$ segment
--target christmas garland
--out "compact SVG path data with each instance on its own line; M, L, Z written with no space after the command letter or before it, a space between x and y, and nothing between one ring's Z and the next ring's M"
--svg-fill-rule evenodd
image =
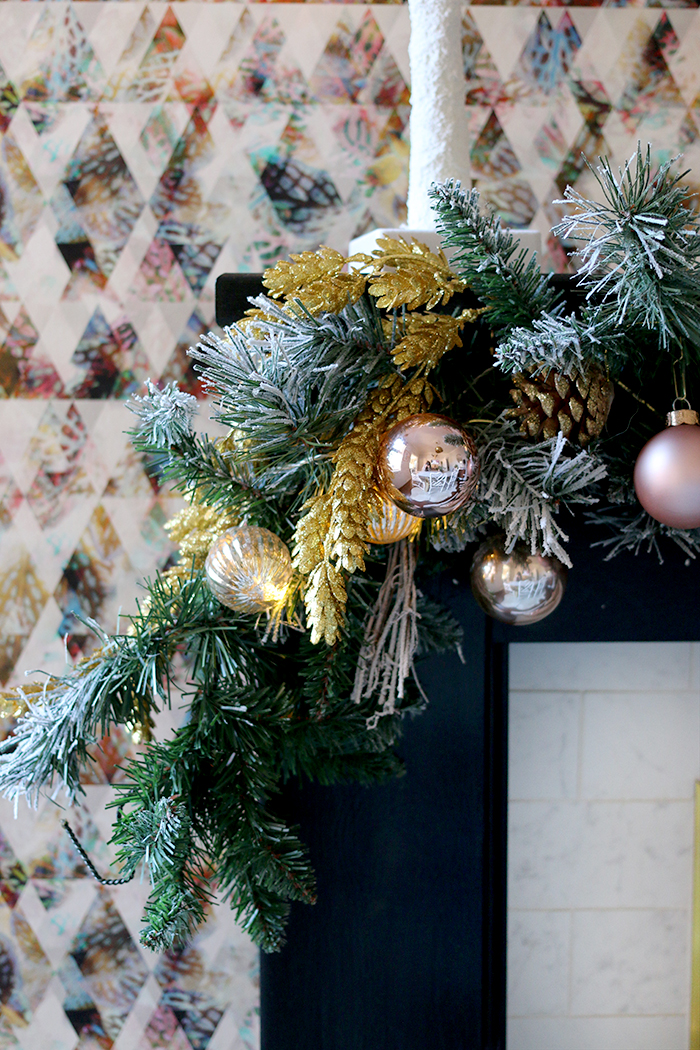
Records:
M372 255L345 256L326 247L276 264L263 277L266 291L237 326L205 337L191 352L228 436L214 441L192 429L195 399L170 385L134 399L134 444L157 474L184 495L188 505L167 525L180 553L176 564L151 580L126 632L108 636L92 623L101 644L67 674L5 694L4 710L18 719L0 754L0 788L10 799L63 789L74 801L94 746L115 724L129 727L144 743L115 790L114 842L124 882L145 864L153 887L144 913L143 944L162 950L185 940L202 920L216 888L264 950L279 948L291 900L314 901L314 875L305 847L281 815L280 792L289 777L375 782L400 771L394 748L404 716L425 704L413 663L423 653L460 645L459 629L446 612L419 593L415 571L438 571L456 553L478 543L472 570L473 593L490 614L512 623L530 623L551 612L562 597L568 560L563 512L582 505L591 524L608 524L610 550L654 548L667 536L693 557L700 547L700 427L686 400L700 341L700 236L682 179L670 163L655 169L640 149L617 175L604 159L594 172L603 198L596 204L568 189L557 233L580 243L576 310L494 215L480 212L478 194L450 182L431 191L449 261L420 243L383 238ZM174 702L188 707L183 725L166 740L150 739L154 712ZM660 433L663 408L675 401L670 428Z

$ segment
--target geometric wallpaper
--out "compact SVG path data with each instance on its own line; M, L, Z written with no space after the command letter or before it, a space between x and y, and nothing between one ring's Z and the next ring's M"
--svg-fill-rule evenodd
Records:
M619 165L633 154L638 140L651 143L656 160L671 159L682 151L685 166L694 167L693 185L700 188L700 17L697 3L655 3L645 6L633 4L533 7L471 6L464 15L464 49L471 136L472 175L476 185L510 224L538 226L549 249L548 266L557 270L567 269L567 253L548 234L559 213L549 202L560 197L569 183L585 194L595 193L595 184L580 158L583 151L593 163L603 153Z
M222 271L258 271L280 257L325 243L343 250L355 234L405 221L409 119L408 10L404 3L280 3L3 0L0 4L0 682L20 682L25 669L59 670L95 644L75 615L95 617L109 630L134 603L140 579L166 563L170 549L162 525L179 504L149 480L122 432L130 423L124 400L146 379L177 380L200 393L184 351L214 322L213 283ZM218 909L185 953L156 956L137 945L143 885L101 889L89 878L62 831L57 806L46 802L36 815L0 806L0 1049L39 1050L240 1050L257 1046L256 954L225 908ZM546 235L558 212L551 204L569 182L587 192L592 184L579 152L626 160L641 137L662 159L683 151L700 184L700 19L697 3L473 5L463 7L463 43L473 182L511 225L536 225ZM110 819L102 807L131 741L117 734L99 750L84 806L69 818L106 873ZM544 260L559 271L569 266L565 246L549 240ZM179 715L175 712L157 728L162 735Z

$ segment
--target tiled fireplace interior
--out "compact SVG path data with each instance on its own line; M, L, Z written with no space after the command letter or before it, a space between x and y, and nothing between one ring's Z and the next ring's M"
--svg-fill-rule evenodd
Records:
M694 784L700 770L700 644L694 643L512 644L510 651L508 1050L681 1050L689 1040L690 956Z

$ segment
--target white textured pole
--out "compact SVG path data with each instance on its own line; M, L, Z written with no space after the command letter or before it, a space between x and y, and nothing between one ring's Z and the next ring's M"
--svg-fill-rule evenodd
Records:
M427 190L433 182L456 177L469 187L469 148L461 42L461 0L408 0L411 28L409 51L411 79L410 155L407 226L416 230L434 229L434 221Z

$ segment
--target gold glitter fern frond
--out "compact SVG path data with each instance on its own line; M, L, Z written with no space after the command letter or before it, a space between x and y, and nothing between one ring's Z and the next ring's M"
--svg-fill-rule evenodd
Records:
M263 282L273 299L299 300L310 314L325 312L338 313L350 303L356 302L364 293L368 277L360 270L373 262L369 256L359 255L347 258L337 251L322 245L316 252L306 252L291 255L291 262L281 260L264 274Z
M377 241L378 248L372 253L375 273L370 276L369 293L377 298L377 304L380 309L397 309L404 306L410 311L425 306L429 310L440 303L446 304L453 294L463 291L467 284L452 271L442 250L435 253L425 244L414 239L410 244L402 238L380 237Z

